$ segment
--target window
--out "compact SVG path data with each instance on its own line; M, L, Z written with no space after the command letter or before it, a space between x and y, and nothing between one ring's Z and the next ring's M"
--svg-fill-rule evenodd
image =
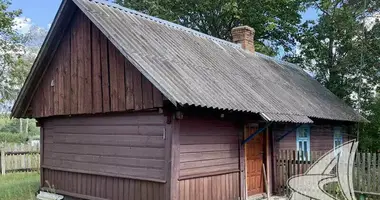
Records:
M342 128L340 127L334 127L334 132L333 130L334 136L334 150L336 154L340 151L335 150L337 149L335 148L341 145L342 144L343 144Z
M310 126L308 125L303 125L298 128L297 129L297 150L300 154L301 158L302 158L305 160L309 160L310 158Z

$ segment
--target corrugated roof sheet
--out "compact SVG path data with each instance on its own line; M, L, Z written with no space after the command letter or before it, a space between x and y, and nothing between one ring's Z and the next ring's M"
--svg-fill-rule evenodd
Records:
M299 123L313 123L313 121L309 118L307 116L299 115L294 115L280 114L264 113L260 113L260 116L264 119L269 122L282 122Z
M239 45L209 36L199 32L113 4L97 0L72 0L126 57L131 61L141 73L145 76L175 105L191 105L217 109L250 112L274 116L297 116L287 120L304 122L309 117L348 121L360 121L364 119L353 110L296 65L277 60L261 54L253 54L242 49ZM71 1L65 0L63 4L70 4ZM19 114L18 106L13 111ZM47 41L54 41L48 37ZM62 8L59 13L64 12Z
M74 0L84 13L101 29L126 57L130 59L143 74L170 100L181 105L192 105L212 108L259 113L262 112L266 113L305 116L328 119L338 120L357 121L362 119L356 112L301 69L294 65L279 61L260 54L253 54L244 50L238 45L203 34L190 29L106 2L93 0Z

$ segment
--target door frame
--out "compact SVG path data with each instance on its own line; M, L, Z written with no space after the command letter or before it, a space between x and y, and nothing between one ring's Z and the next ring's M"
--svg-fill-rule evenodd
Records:
M265 165L266 169L266 173L265 175L267 176L268 186L267 185L265 183L265 179L264 182L264 193L261 193L263 194L267 193L268 196L272 193L272 171L273 165L272 167L273 161L272 163L273 155L273 149L272 140L273 140L272 136L273 136L270 130L270 125L269 127L265 129L262 133L264 138L264 142L263 146L264 146L263 164ZM244 159L242 160L244 161L241 160L241 168L244 169L244 173L242 173L241 184L241 190L242 194L241 194L243 199L251 196L248 196L247 177L247 165L246 158L247 160L246 149L246 144L242 145L240 143L241 149L241 154L240 159ZM246 137L246 131L247 127L250 127L255 126L260 129L260 125L257 121L257 123L249 123L245 124L243 128L242 140L243 142ZM267 191L266 191L267 187L268 187L268 193Z

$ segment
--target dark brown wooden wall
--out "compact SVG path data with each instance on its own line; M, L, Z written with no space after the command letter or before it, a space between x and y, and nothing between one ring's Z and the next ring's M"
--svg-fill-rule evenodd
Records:
M239 187L240 183L240 172L231 173L213 176L203 177L191 179L181 180L179 183L179 187L180 191L179 200L237 200L240 195Z
M162 94L134 67L80 10L77 10L72 20L70 27L65 33L63 38L55 54L52 56L52 60L36 91L31 103L31 117L45 117L49 116L100 113L120 111L149 109L158 107L162 107Z
M311 125L310 134L310 151L320 151L325 152L331 150L334 146L334 142L333 125ZM274 145L275 150L297 150L296 141L296 131L289 134L281 140L279 142L275 142ZM279 137L288 131L293 129L295 125L288 124L286 125L281 125L273 127L273 133L275 138ZM343 142L348 141L348 138L343 131ZM344 131L344 129L341 130Z
M181 120L180 129L180 178L191 177L195 177L210 174L214 174L237 171L239 170L239 150L238 146L239 134L238 129L234 126L232 122L214 119L202 119L198 117L185 117L185 119Z
M46 188L54 188L57 193L72 197L79 199L104 200L169 200L165 198L164 190L165 184L161 183L123 178L86 174L48 169L44 169L43 173L45 177L45 182L43 186Z
M163 115L156 113L149 112L147 113L138 113L119 115L110 115L85 117L59 118L47 119L43 121L43 152L42 167L52 169L117 177L128 178L161 182L165 182L166 178L165 161L165 147L167 148L165 141L164 131L165 127L165 119Z

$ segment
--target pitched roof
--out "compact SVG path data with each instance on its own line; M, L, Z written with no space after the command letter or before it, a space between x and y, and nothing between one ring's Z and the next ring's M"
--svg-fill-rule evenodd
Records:
M196 31L107 2L96 0L72 0L124 55L145 76L175 105L191 105L217 109L258 113L268 117L271 121L312 122L308 117L347 121L358 121L365 120L359 114L297 66L258 53L254 54L243 50L240 45L212 37ZM11 113L16 116L21 103L20 98L24 98L30 87L24 86ZM33 77L38 75L35 68L42 67L38 59L43 59L39 56L25 85L32 84ZM59 23L60 13L65 12L65 4L71 4L71 0L65 0L54 23ZM59 26L54 24L53 29L59 30ZM50 33L47 37L53 37Z

